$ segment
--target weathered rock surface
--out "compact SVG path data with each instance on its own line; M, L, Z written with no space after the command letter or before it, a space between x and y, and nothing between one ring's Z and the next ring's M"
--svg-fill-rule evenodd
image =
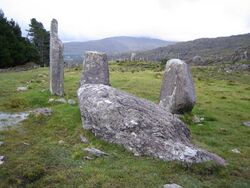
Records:
M85 53L85 57L83 70L81 79L80 83L81 85L86 84L99 84L110 85L109 80L109 69L108 65L107 56L105 53L101 53L93 51L89 51Z
M127 149L131 151L136 155L146 155L156 157L165 160L178 160L188 162L201 162L211 160L213 160L220 164L225 165L225 161L218 156L193 146L190 142L190 132L184 123L160 106L149 101L142 99L136 97L106 85L98 84L83 84L78 90L78 97L82 120L84 129L90 130L97 136L109 142L123 145Z
M181 113L193 111L192 110L196 100L194 84L192 80L192 77L188 66L185 62L178 59L170 59L166 64L161 90L160 99L160 106L164 107L168 111L172 113Z
M58 37L58 24L57 20L53 19L51 22L50 37L50 91L52 94L62 96L64 93L64 71L63 52L63 44L59 38Z

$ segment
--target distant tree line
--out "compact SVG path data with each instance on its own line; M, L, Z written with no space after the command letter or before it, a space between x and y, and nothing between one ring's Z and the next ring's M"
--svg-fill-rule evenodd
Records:
M39 22L34 18L31 19L31 24L29 25L30 29L28 31L28 37L22 37L22 33L19 25L13 19L9 20L5 17L3 12L0 8L0 68L15 67L13 66L22 65L28 62L34 62L40 65L49 65L49 32L44 29L43 24Z

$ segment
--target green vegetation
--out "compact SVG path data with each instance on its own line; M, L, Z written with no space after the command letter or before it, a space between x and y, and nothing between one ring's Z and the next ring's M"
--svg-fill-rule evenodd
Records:
M148 157L136 157L122 147L105 142L93 136L90 132L83 130L81 123L80 113L77 105L71 106L67 104L54 104L48 103L49 98L53 98L48 91L48 68L42 68L24 72L11 73L0 73L0 111L6 111L10 112L27 110L38 107L50 107L54 110L51 117L33 116L15 128L0 131L0 140L5 142L0 148L0 154L6 157L5 163L0 166L0 187L123 187L160 187L167 183L178 183L186 188L201 187L250 187L250 141L249 137L250 129L241 125L241 121L250 121L250 82L250 72L232 73L217 72L217 68L193 68L193 75L196 86L197 96L197 103L192 114L186 114L182 117L188 124L192 134L192 142L201 147L217 154L226 159L229 164L225 167L220 167L210 162L190 166L179 162L166 162ZM111 82L112 86L155 102L159 102L159 95L162 76L162 72L157 72L158 68L147 68L139 66L131 67L130 63L124 64L111 63ZM76 100L76 91L80 77L81 70L65 69L65 98L72 98ZM82 150L88 146L92 146L111 154L104 157L86 160L87 153ZM201 125L193 123L192 118L195 114L205 118ZM16 92L16 87L25 85L29 82L29 90L25 92ZM90 140L89 144L81 143L79 135L85 136ZM233 148L240 150L240 154L232 153ZM58 144L60 140L64 140L64 144Z
M39 64L48 66L49 64L50 40L50 35L49 31L46 31L46 30L41 22L39 22L34 18L31 19L31 24L29 25L30 29L28 30L28 34L31 42L34 46L38 52L39 56Z
M44 29L43 24L39 22L34 18L31 19L30 29L28 31L29 38L22 37L22 33L20 28L18 24L12 19L9 21L4 15L3 11L0 8L0 68L15 67L13 66L22 65L28 62L34 62L41 65L49 65L49 43L50 37L49 32Z
M8 21L6 17L5 17L3 12L0 8L0 68L10 67L23 64L30 61L36 61L38 58L38 54L36 50L32 44L31 46L31 44L27 38L22 37L21 30L18 24L13 20Z

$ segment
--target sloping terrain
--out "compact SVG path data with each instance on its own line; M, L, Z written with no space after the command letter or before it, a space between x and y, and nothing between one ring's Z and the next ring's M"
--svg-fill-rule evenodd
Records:
M135 58L139 60L139 59L155 61L159 61L163 59L179 58L184 60L189 61L196 56L200 56L206 63L215 62L221 62L230 61L232 56L238 48L246 48L250 46L250 33L247 34L237 35L227 37L209 38L204 38L198 39L191 41L185 42L181 42L171 45L164 47L160 47L152 50L137 52ZM126 53L115 57L118 58L129 58L131 55ZM248 55L250 59L250 51Z

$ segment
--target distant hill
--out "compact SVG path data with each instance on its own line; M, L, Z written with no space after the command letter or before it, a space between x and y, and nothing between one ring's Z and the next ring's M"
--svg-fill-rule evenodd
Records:
M135 51L140 51L153 49L162 46L166 46L170 44L174 44L175 42L166 41L157 39L141 37L132 37L122 36L120 37L112 37L99 40L96 40L84 42L72 42L64 43L64 56L76 57L77 56L82 56L83 52L86 51L98 51L107 53L108 55L121 53Z
M181 42L171 45L165 47L161 47L147 51L137 52L135 58L138 59L149 60L154 61L158 61L162 59L179 58L185 60L189 62L195 57L201 58L205 63L222 62L231 60L233 54L239 49L245 48L249 50L250 42L250 33L247 34L237 35L227 37L209 38L204 38L198 39L191 41L185 42ZM129 58L131 54L125 53L112 57L117 59L120 58ZM248 59L250 56L250 52L248 52Z

